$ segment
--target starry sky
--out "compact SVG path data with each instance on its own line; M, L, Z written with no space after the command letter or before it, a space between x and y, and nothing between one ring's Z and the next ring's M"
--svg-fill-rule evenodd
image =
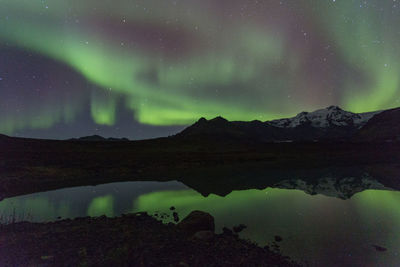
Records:
M220 115L230 120L267 120L291 116L305 110L309 111L333 105L355 112L363 112L400 106L400 0L169 0L0 0L0 133L17 136L61 139L93 134L139 139L171 135L202 117L210 118Z

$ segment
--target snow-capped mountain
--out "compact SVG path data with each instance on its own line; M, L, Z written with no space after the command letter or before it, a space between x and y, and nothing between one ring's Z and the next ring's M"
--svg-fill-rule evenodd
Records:
M249 121L251 122L235 121L231 122L221 117L219 117L209 120L202 118L194 124L188 127L175 136L181 138L213 141L233 143L237 142L256 143L286 142L309 141L357 141L355 135L370 124L369 121L380 121L381 115L388 111L379 111L364 113L353 113L342 109L336 106L331 106L324 109L320 109L312 112L301 112L296 117L263 122L259 121Z
M369 174L365 174L362 178L349 177L340 179L333 177L327 177L321 178L317 181L312 182L308 182L305 180L298 179L296 180L285 180L278 183L271 187L285 189L294 189L301 190L308 194L313 195L319 194L331 197L336 197L342 199L349 199L355 194L363 191L368 189L381 190L393 190L393 189L386 187L382 184L368 175Z
M354 126L360 128L366 124L373 116L381 112L381 111L372 112L364 113L359 113L359 114L346 111L336 106L331 106L324 109L320 109L313 112L301 112L296 116L292 118L288 118L269 121L267 123L273 126L281 128L293 128L297 127L301 125L309 125L316 128L325 128L333 126Z

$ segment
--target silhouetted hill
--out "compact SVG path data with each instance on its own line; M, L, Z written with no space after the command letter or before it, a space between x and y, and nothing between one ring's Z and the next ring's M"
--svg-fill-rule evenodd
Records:
M236 121L230 122L222 117L218 117L211 120L201 119L175 136L184 139L197 140L209 140L231 142L249 142L253 143L266 142L281 142L304 141L344 141L348 140L356 134L367 122L382 111L363 113L359 114L345 111L336 106L330 106L330 107L312 112L302 112L292 118L283 119L263 122L257 121L246 122Z
M88 136L77 138L69 139L72 141L95 141L93 142L100 141L129 141L129 139L125 138L105 138L101 136L97 135L91 135L93 136Z
M393 109L387 110L375 116L370 120L368 122L359 132L355 138L356 140L365 141L400 141L400 108Z
M278 128L269 125L260 121L242 122L230 122L221 117L217 117L209 121L204 118L202 118L194 124L190 126L176 136L188 139L209 139L225 141L229 140L233 142L246 140L251 141L268 141L276 138L279 136L280 132Z

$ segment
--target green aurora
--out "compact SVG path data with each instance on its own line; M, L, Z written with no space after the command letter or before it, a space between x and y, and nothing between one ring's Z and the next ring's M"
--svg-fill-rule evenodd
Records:
M122 107L131 111L132 119L144 124L161 126L190 124L201 117L211 118L220 115L232 120L266 120L293 115L302 110L309 110L335 104L354 112L370 111L398 106L400 93L400 33L395 25L400 25L399 10L393 1L327 1L304 0L300 1L155 1L93 1L60 1L0 0L0 47L16 49L54 60L79 74L92 87L79 84L42 88L54 96L34 103L18 90L25 84L6 90L1 90L8 78L2 71L14 66L0 66L0 104L17 95L21 99L16 106L0 109L0 132L10 134L26 129L47 129L60 122L67 124L80 119L87 102L92 120L99 125L114 126L118 118L118 109ZM61 104L53 101L62 97ZM64 79L62 75L51 79Z

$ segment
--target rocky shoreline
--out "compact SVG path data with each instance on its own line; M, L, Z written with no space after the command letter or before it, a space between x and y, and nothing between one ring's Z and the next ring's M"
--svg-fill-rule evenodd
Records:
M93 218L89 217L45 223L35 223L23 222L0 226L0 266L6 266L299 266L294 262L267 247L262 248L249 241L241 239L232 231L225 228L222 234L215 234L214 218L209 214L198 211L194 211L177 224L172 223L164 224L146 213L129 214L114 218L102 217Z

